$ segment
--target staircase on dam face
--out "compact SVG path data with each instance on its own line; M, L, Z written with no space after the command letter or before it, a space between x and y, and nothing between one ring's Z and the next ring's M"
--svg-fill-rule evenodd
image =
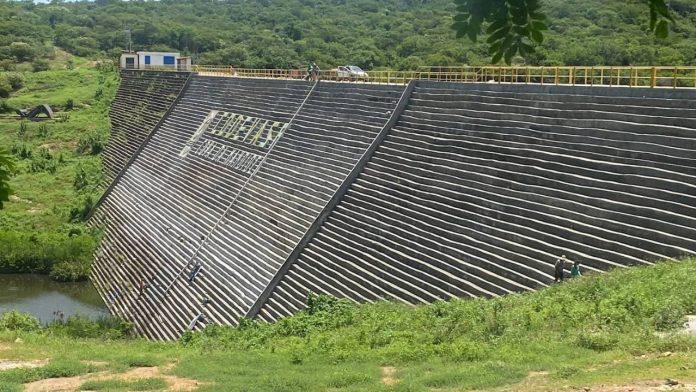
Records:
M175 100L190 74L175 72L134 71L122 70L121 75L121 83L111 106L110 115L112 127L110 138L104 153L104 165L106 169L106 177L107 185L113 181L142 144L158 122Z
M363 302L384 299L418 303L453 297L492 296L542 287L552 282L554 260L561 254L582 262L585 271L642 264L696 252L696 107L693 92L610 89L584 89L419 83L403 115L343 199L275 289L258 316L271 322L303 308L308 292L326 293Z
M97 255L93 274L100 292L115 313L135 322L139 333L158 339L173 339L189 326L196 327L196 319L202 314L207 321L224 324L235 323L248 309L329 199L386 121L397 102L404 87L319 83L298 112L312 85L305 82L192 76L188 87L176 105L101 206L100 211L105 217L105 235ZM285 123L297 114L255 175L219 164L218 155L190 154L183 159L180 154L212 110ZM208 134L209 140L254 153L260 153L259 148ZM141 280L149 287L140 291Z

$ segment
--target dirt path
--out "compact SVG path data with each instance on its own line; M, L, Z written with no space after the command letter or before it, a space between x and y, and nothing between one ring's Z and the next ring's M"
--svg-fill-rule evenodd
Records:
M5 370L21 368L35 368L44 366L49 362L46 360L25 361L5 360L0 359L0 371Z
M91 380L105 380L118 379L126 381L135 381L140 379L155 378L160 378L165 380L169 386L167 391L192 391L198 388L202 383L196 380L178 377L173 375L163 374L173 368L173 364L161 367L145 367L133 368L123 373L116 373L102 372L89 374L75 377L55 378L46 379L30 383L25 385L25 392L72 392L77 390L84 383Z
M399 382L398 377L397 379L395 375L396 371L396 367L386 366L381 368L382 372L382 383L386 385L393 385Z

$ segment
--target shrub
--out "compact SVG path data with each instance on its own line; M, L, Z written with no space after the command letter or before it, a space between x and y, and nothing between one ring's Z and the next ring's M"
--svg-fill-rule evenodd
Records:
M40 124L38 129L38 133L39 137L45 138L49 136L50 132L47 125L45 124Z
M38 319L32 315L13 310L5 313L0 318L0 330L21 331L35 331L40 329L41 325Z
M11 153L19 159L22 160L28 159L32 157L32 152L23 142L20 146L20 144L15 143L11 148Z
M24 85L24 79L22 75L18 73L10 73L6 75L7 80L11 86L13 90L17 90L21 89Z
M657 309L653 318L654 326L657 331L669 331L681 327L686 320L686 311L683 305L677 301L673 300L663 304Z
M28 126L26 121L22 121L17 132L18 137L23 138L26 134L28 130Z
M14 61L7 59L3 60L0 60L0 71L14 71L16 68L16 64Z
M102 152L104 148L104 143L102 137L97 132L93 132L80 138L79 142L78 140L77 152L81 154L88 153L91 155L96 155Z
M575 342L577 346L600 352L612 350L617 345L618 339L616 335L613 335L607 332L581 332L576 336Z
M12 87L8 80L7 79L3 77L4 78L0 78L0 98L7 98L9 97L11 92L12 92Z
M69 237L64 234L35 234L12 232L0 232L0 273L24 273L28 272L49 273L55 264L65 261L72 261L76 260L89 262L96 246L96 240L89 235L81 235Z
M89 262L83 261L74 261L63 261L58 263L53 266L49 274L50 277L54 280L64 282L70 282L85 281L89 276L91 266Z
M74 100L72 99L68 99L65 104L65 109L66 111L75 109L74 108Z
M7 102L7 101L2 100L4 101L0 101L0 113L12 113L16 110L11 106Z
M48 61L42 59L38 59L32 62L32 71L35 72L40 72L49 70L50 68Z
M75 191L79 191L86 187L88 184L87 174L86 173L82 166L80 164L76 170L75 176L73 184Z
M40 148L38 154L34 155L31 159L30 170L32 173L45 172L43 171L53 174L57 171L57 162L46 148Z
M34 59L36 53L34 49L30 44L23 42L12 42L10 45L10 54L15 57L18 62L30 61Z
M87 196L78 203L80 204L70 209L70 221L75 222L86 221L86 220L94 205L93 200L91 196Z

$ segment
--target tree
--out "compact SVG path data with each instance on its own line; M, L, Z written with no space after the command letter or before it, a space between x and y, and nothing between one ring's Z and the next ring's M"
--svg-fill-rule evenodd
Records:
M534 44L541 44L544 38L543 31L548 29L545 15L542 11L542 5L540 0L453 0L457 6L453 27L457 32L457 38L466 37L475 42L483 30L484 23L488 24L485 32L488 36L489 52L493 57L492 62L497 63L502 59L509 64L512 58L517 54L524 56L534 52ZM639 0L649 4L650 22L649 30L659 38L667 38L669 30L669 22L674 23L674 19L664 0Z
M14 174L15 169L13 159L4 151L0 150L0 209L4 208L3 207L3 202L9 201L9 195L11 194L11 190L9 186L9 181L12 174Z
M20 62L33 60L35 56L35 52L31 45L27 43L23 42L12 42L10 45L10 53Z

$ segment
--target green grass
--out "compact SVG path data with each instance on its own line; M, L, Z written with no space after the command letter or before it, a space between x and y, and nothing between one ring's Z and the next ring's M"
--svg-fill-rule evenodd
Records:
M158 378L147 378L134 381L127 381L119 379L95 380L86 382L80 386L80 390L117 392L140 391L153 391L166 389L169 386L165 380Z
M309 310L271 325L245 320L240 328L210 327L201 333L187 334L178 342L152 342L136 339L79 339L59 328L52 327L36 332L0 331L0 346L10 346L0 357L20 359L52 359L47 371L21 370L0 372L0 386L10 391L28 380L59 374L82 374L96 370L119 374L137 366L161 366L163 372L200 382L200 391L373 391L552 390L568 387L623 384L644 380L674 378L683 381L696 380L696 338L672 332L680 326L685 315L696 313L696 258L679 263L663 263L656 266L617 270L603 275L588 276L533 293L519 294L494 299L456 300L413 307L395 303L355 305L322 296L313 298ZM96 385L97 390L134 390L133 382L107 381ZM97 369L84 361L102 361L107 363ZM161 381L142 381L153 388L161 388ZM385 383L385 367L395 368ZM13 343L19 336L24 343Z
M26 254L40 250L55 242L70 247L69 235L88 232L78 217L90 201L96 201L102 191L102 167L100 154L92 154L88 145L96 140L106 144L110 130L108 110L118 84L118 75L114 70L98 69L89 60L76 58L62 52L51 64L51 70L42 72L23 72L24 87L14 93L5 102L13 108L30 108L43 103L49 104L64 119L34 122L0 118L0 146L16 153L18 174L9 182L14 194L0 214L0 237L4 238L11 234L15 239L2 242L17 252ZM84 275L89 260L82 256L93 252L95 240L90 246L68 257L52 257L52 264L64 261L76 263L74 268L62 268L62 274L68 276ZM52 267L42 268L36 260L39 255L0 261L0 270L18 272L27 270L48 273ZM62 113L68 102L72 101L74 108ZM78 173L82 174L80 186L75 186ZM65 67L69 60L75 65L71 70ZM30 151L31 157L23 156L20 151Z

